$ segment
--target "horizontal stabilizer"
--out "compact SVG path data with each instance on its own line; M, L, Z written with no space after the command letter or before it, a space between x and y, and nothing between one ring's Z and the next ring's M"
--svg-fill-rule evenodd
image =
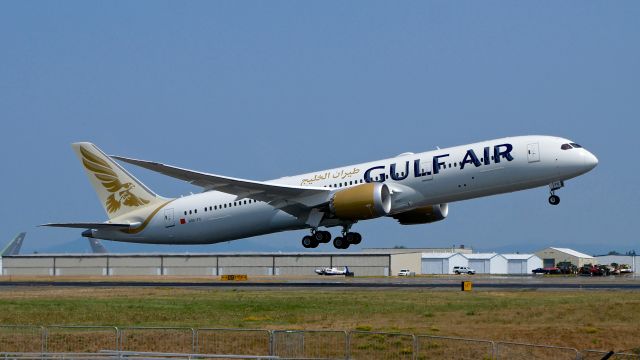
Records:
M56 227L74 228L89 229L111 229L115 230L120 229L127 229L136 227L140 225L139 223L126 224L124 223L119 224L113 223L46 223L39 226Z

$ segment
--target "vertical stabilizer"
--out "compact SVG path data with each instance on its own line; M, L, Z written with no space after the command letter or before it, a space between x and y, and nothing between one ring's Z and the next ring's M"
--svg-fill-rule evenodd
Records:
M88 241L92 250L92 253L108 253L107 249L106 249L100 241L100 240L92 238L87 238Z
M118 217L136 209L156 204L162 202L162 198L158 196L99 149L93 144L85 142L71 144L73 148L80 160L88 176L89 180L94 188L109 218L112 219Z
M23 233L20 233L4 248L0 254L0 256L18 255L19 253L25 237L26 237L26 232L21 232Z

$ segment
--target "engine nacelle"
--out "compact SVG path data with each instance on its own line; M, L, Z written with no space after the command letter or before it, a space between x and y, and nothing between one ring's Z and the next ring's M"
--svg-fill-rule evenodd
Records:
M418 208L394 215L392 217L397 220L403 225L424 224L439 221L445 219L448 214L448 204L432 205Z
M391 209L391 198L389 189L387 185L379 182L374 182L356 186L336 192L330 201L330 210L333 215L338 218L348 220L364 220L378 217L388 215Z

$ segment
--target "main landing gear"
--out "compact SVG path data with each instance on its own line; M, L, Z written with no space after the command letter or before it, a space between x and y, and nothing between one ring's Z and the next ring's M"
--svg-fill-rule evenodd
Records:
M338 249L346 249L352 244L358 244L362 241L362 236L358 233L349 231L351 226L349 225L347 226L343 226L342 235L335 238L333 242L334 247Z
M321 243L327 243L331 240L331 236L330 232L326 231L319 231L313 228L311 235L303 236L302 243L303 247L308 248L315 248Z
M550 205L558 205L560 202L560 197L556 195L555 196L555 191L563 187L564 187L564 185L563 181L557 181L555 182L554 182L549 185L550 191L550 196L548 200Z
M352 244L359 244L363 238L358 232L350 232L348 226L343 227L342 236L339 236L333 239L333 244L336 249L347 249ZM321 243L327 243L331 241L331 234L327 231L320 231L316 229L312 229L311 235L304 236L302 239L302 245L306 248L316 248Z

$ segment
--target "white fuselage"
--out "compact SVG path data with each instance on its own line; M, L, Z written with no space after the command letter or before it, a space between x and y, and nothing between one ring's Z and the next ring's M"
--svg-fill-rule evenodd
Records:
M271 180L267 183L286 185L322 187L338 190L373 181L384 181L392 192L392 209L390 215L429 205L440 204L538 187L575 177L591 170L598 163L594 155L582 148L561 149L561 145L572 142L562 138L546 136L520 136L499 139L413 154L409 153L392 158ZM304 221L267 203L214 191L209 191L176 199L159 208L143 225L144 229L135 234L129 234L118 231L96 230L93 237L119 241L166 244L201 244L214 243L283 231L310 228ZM340 224L331 219L321 221L320 226L335 226Z

